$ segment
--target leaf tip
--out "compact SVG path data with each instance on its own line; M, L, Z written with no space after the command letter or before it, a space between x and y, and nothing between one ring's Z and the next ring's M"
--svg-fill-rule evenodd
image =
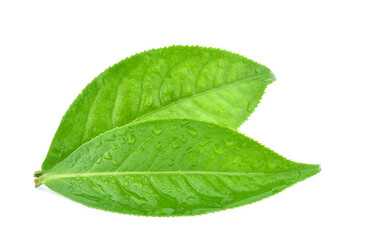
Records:
M314 175L318 174L321 170L321 166L318 164L306 164L304 168L300 173L300 178L302 179L306 179L313 176Z
M274 74L270 69L269 72L270 76L267 81L269 84L270 84L276 81L276 78Z
M314 171L315 173L319 173L321 170L321 166L318 164L310 164L309 167L310 165L310 169Z
M36 188L42 185L43 184L42 181L43 178L42 177L43 173L42 170L38 170L40 171L36 171L33 176L34 177L37 179L34 179L35 186Z

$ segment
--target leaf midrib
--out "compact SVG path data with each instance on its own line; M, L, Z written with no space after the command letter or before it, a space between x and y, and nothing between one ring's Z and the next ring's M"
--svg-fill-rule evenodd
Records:
M78 178L82 177L105 176L109 176L132 175L216 175L239 176L255 176L273 174L281 174L300 173L306 171L312 171L315 169L314 168L306 169L298 171L276 172L230 172L198 171L146 171L124 172L99 172L73 173L64 173L58 174L48 173L43 176L44 181L63 178Z
M254 76L253 77L245 78L229 83L227 83L219 87L210 89L193 95L185 98L180 99L171 103L167 105L156 109L140 116L135 119L127 124L126 125L134 123L148 116L165 109L180 103L184 101L187 101L197 97L215 92L227 87L242 83L246 81L265 78L265 76L268 76L265 74L262 75ZM270 77L266 77L267 78L272 78Z

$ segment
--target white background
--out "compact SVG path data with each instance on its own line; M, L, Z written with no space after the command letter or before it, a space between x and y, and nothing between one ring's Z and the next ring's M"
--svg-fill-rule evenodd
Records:
M367 239L368 211L367 203L368 137L367 118L368 64L368 18L366 1L212 1L99 1L32 1L0 1L0 136L1 156L0 239L247 239ZM271 68L278 80L269 86L260 105L240 131L294 161L321 164L323 172L263 201L231 210L194 217L162 218L139 217L115 214L91 209L56 194L44 187L35 190L32 177L34 170L39 170L53 136L63 115L76 96L92 79L109 66L124 58L141 51L175 44L213 46L242 54Z

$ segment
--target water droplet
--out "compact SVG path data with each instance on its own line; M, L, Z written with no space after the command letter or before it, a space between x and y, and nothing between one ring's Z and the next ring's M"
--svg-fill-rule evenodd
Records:
M127 181L125 181L124 180L123 185L127 187L128 186L131 184Z
M119 136L122 136L126 134L127 130L125 129L121 130L117 133Z
M224 151L220 145L219 144L215 144L214 147L215 154L216 153L220 155L224 153Z
M138 133L141 137L143 133L141 132Z
M172 214L175 210L176 209L168 208L165 208L161 209L161 214L166 215Z
M252 169L257 169L261 168L264 163L264 160L260 160L253 162L252 166L254 168Z
M242 158L241 160L240 158L240 162L239 165L241 166L245 166L246 164L246 160Z
M175 137L173 138L172 139L172 147L175 149L179 147L179 143L177 138Z
M169 166L173 166L175 162L173 159L170 159L170 161L168 163Z
M238 164L239 160L239 156L235 156L231 162L234 166L235 165Z
M181 119L180 124L182 127L188 124L189 122L189 120L182 120Z
M154 124L153 130L154 134L159 135L162 133L162 130L159 126L155 125Z
M226 139L225 141L225 145L226 147L230 147L230 146L234 145L234 143L233 139Z
M144 107L151 107L153 103L153 98L152 94L147 95L145 96L145 100L143 104Z
M187 203L191 204L195 202L195 198L190 196L190 198L189 196L186 200Z
M96 148L102 146L102 141L98 141L95 145Z
M197 162L192 162L192 166L196 166L197 164Z
M156 149L159 150L162 146L162 144L159 140L156 144Z
M273 169L277 167L277 163L275 162L270 161L269 163L268 161L268 167L269 169Z
M122 138L121 143L120 141L121 144L125 144L126 140L125 138Z
M113 159L112 158L112 154L110 152L106 152L104 155L104 159L109 160Z
M128 139L128 143L130 144L134 144L136 140L135 135L131 134L130 134Z
M191 126L187 126L186 128L186 132L187 132L194 137L197 136L198 133L196 129L192 128Z
M103 140L108 141L114 141L116 138L117 137L113 134L112 134L108 133L110 134L105 134L103 138Z
M117 144L113 144L111 148L113 150L117 149L118 147L118 145Z
M96 163L99 164L102 162L102 157L101 157L97 159Z
M113 165L117 165L119 163L115 160L113 160L112 163Z
M138 181L134 183L134 186L138 188L142 188L143 185L142 184L140 181Z
M186 137L183 135L182 136L181 134L180 139L184 144L187 140Z
M201 143L199 144L202 146L204 146L209 143L210 139L211 138L205 137Z

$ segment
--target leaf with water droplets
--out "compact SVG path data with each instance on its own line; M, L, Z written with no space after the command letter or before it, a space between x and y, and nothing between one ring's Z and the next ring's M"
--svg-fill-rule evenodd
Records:
M143 122L117 128L100 135L81 146L63 161L55 165L52 169L45 172L36 180L37 185L44 184L53 190L75 201L91 207L121 213L149 216L171 216L194 215L232 208L257 201L279 192L288 187L313 175L320 171L319 165L298 163L288 160L251 139L226 127L199 121L174 119L176 120L158 120Z
M218 49L198 47L180 46L173 46L168 48L156 49L137 54L120 62L109 68L93 80L74 101L64 116L59 126L42 167L43 172L48 170L66 158L80 146L98 135L114 128L126 125L130 123L159 119L187 118L208 121L228 126L234 129L238 127L247 119L259 102L267 85L275 80L274 76L268 68L253 61L236 54ZM134 138L143 133L137 132L136 136L130 136L126 139L128 143L134 143ZM106 136L107 140L114 141L114 136ZM189 128L187 131L193 135L197 134ZM160 129L154 129L155 134L160 134Z

